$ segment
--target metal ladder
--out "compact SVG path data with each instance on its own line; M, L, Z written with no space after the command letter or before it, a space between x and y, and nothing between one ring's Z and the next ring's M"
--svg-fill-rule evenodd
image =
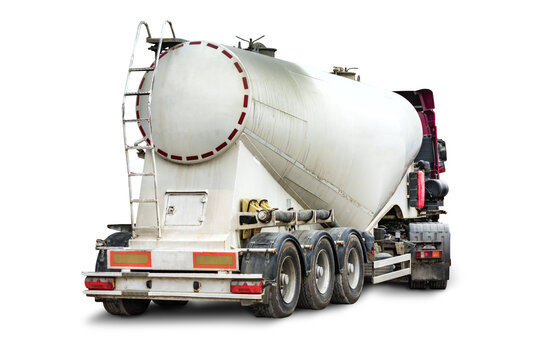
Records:
M152 91L155 77L157 71L163 40L164 31L168 25L175 40L176 38L171 21L165 21L162 26L159 44L155 53L155 60L153 66L149 67L135 68L133 65L135 54L139 40L141 29L144 25L148 36L147 39L151 39L151 35L147 22L141 21L138 26L130 61L125 87L122 104L122 118L124 145L128 178L128 182L132 232L134 233L136 229L151 229L156 230L156 238L159 240L162 236L162 230L158 192L155 146L152 135L151 106ZM147 113L147 118L131 119L126 119L125 114L125 110L126 100L128 96L148 96ZM135 203L138 209L142 203L151 203L155 205L156 222L156 226L136 226L135 219ZM151 172L132 172L131 167L129 154L131 150L140 151L146 151L146 154L150 153L152 161L152 167ZM133 186L132 181L133 177L143 177L150 176L153 178L153 198L139 199L133 197ZM133 72L152 72L149 91L129 91L129 82ZM129 144L127 130L127 124L138 124L143 122L147 122L148 128L148 133L132 145ZM149 145L140 145L147 140Z

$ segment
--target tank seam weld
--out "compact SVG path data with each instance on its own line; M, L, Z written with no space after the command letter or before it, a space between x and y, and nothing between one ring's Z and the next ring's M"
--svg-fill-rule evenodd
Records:
M301 163L295 160L283 152L273 145L267 142L253 132L246 128L244 132L255 140L274 152L306 173L325 185L356 206L371 216L375 213L355 200L338 187L332 183L318 176L314 173L308 169Z
M303 122L308 123L308 121L297 116L291 114L280 109L279 109L253 98L253 95L252 97L252 101L256 103L270 108L293 118L299 120Z

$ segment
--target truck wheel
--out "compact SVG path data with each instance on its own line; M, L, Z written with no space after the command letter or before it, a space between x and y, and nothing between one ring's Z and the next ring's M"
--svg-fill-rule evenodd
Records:
M359 239L356 235L352 234L348 240L344 254L343 264L343 272L339 274L336 274L332 298L332 303L341 304L352 304L356 302L360 296L363 288L364 280L364 272L363 253L362 246Z
M155 304L161 307L166 308L173 308L185 306L188 302L189 301L181 300L183 301L165 300L152 300Z
M150 300L142 299L143 300L135 299L106 299L102 301L106 311L113 315L125 315L123 316L132 315L138 315L144 313L149 306Z
M276 283L269 288L267 303L253 304L249 309L258 317L262 317L281 318L289 316L295 309L299 298L301 283L301 269L299 256L295 246L292 242L288 241L282 247L279 256L277 267Z
M310 274L303 277L298 306L303 308L307 308L317 310L325 308L330 302L333 292L335 277L335 267L332 247L327 239L323 239L318 242L313 254Z
M426 289L427 287L427 281L414 281L410 279L409 281L409 285L410 289Z
M442 289L440 290L446 289L447 285L447 280L436 280L434 281L430 281L429 284L430 289Z

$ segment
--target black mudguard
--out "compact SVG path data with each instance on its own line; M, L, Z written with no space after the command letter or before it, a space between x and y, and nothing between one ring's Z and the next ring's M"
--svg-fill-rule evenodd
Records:
M285 243L289 241L293 243L297 249L299 256L303 275L306 275L306 263L300 243L295 236L289 233L259 233L251 238L247 246L248 249L277 249L277 253L271 252L249 252L249 250L242 256L241 265L241 273L246 274L255 274L262 273L265 280L269 283L275 282L277 275L277 263L281 249Z
M343 241L343 246L337 246L337 262L339 269L339 273L343 273L343 264L345 253L345 249L348 241L351 234L355 234L360 240L362 247L364 259L364 263L368 262L367 255L367 251L364 237L363 237L361 232L353 228L338 227L327 230L332 237L335 241Z
M305 275L309 274L311 270L311 265L313 262L314 251L319 241L325 238L328 239L332 248L336 272L340 271L338 264L337 248L333 238L327 231L319 230L298 230L291 233L296 237L303 248L303 253L305 258L306 268ZM303 246L308 245L308 248Z

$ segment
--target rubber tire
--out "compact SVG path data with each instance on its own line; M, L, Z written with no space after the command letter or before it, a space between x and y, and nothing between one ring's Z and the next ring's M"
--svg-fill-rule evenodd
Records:
M249 308L252 313L257 317L282 318L289 316L294 312L299 299L301 284L301 268L299 256L296 247L291 241L286 241L282 247L279 256L276 272L276 284L269 287L269 291L267 299L267 303L258 303L250 306ZM281 280L280 277L281 269L285 260L289 255L292 259L293 265L296 271L296 281L295 292L290 303L285 303L282 297L280 289Z
M426 281L414 281L410 279L409 282L409 288L412 289L426 289L427 287L428 282Z
M298 303L298 307L316 310L324 309L330 302L332 297L335 279L335 264L333 251L328 239L321 239L313 251L311 270L307 276L303 276L299 299ZM331 272L329 285L325 293L321 293L317 287L316 282L316 262L318 254L323 250L327 252L329 259L329 267Z
M142 299L103 299L103 305L106 311L113 315L128 316L135 315L139 315L145 312L149 306L150 300Z
M163 308L176 308L185 306L188 302L189 301L183 300L179 301L171 300L152 300L155 304Z
M351 234L347 243L342 264L343 264L343 269L342 273L336 274L332 298L330 302L337 304L352 304L356 302L362 293L364 282L364 258L363 249L359 239L355 234ZM361 265L360 270L361 271L359 280L357 285L355 288L351 288L347 278L348 274L348 266L346 266L351 249L357 249Z
M429 284L430 289L437 289L442 290L446 289L447 285L447 280L433 280L435 281L430 281Z

